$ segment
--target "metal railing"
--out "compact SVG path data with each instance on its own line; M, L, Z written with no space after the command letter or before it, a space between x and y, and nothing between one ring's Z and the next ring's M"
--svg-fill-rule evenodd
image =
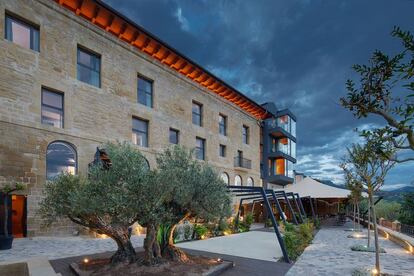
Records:
M251 169L252 165L251 164L251 160L237 156L234 159L234 165L235 167L239 167L249 169Z
M401 233L403 233L412 237L414 237L414 226L403 224L401 224Z

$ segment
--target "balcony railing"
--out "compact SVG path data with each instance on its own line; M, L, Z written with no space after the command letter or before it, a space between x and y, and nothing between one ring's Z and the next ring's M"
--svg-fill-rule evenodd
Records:
M235 167L239 167L249 169L251 169L252 165L251 167L251 160L237 156L235 157L234 158L234 165Z

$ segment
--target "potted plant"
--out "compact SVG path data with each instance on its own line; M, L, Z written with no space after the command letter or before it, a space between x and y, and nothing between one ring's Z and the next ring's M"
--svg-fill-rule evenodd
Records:
M4 231L3 235L0 235L0 250L4 250L11 249L13 240L13 236L9 235L8 228L8 221L9 199L9 195L15 191L19 191L24 189L24 186L20 183L16 183L12 186L7 184L4 187L0 189L0 193L1 193L4 199L4 227L3 231Z

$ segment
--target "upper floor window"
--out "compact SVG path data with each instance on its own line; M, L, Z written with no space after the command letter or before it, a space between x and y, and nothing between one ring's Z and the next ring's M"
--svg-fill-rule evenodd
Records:
M196 158L200 160L205 160L205 139L204 139L197 137L196 140L196 146L195 150Z
M227 117L221 114L219 114L219 133L222 135L226 136L227 134Z
M148 121L136 118L132 118L132 140L134 144L144 147L148 147Z
M57 141L49 144L47 148L46 159L46 176L47 180L52 180L57 176L62 173L66 173L75 174L77 169L77 155L76 151L73 146L65 142Z
M219 146L219 153L220 157L226 157L226 146L221 144Z
M39 52L39 28L16 18L6 15L6 28L5 37L6 39L15 43L23 47L34 50Z
M249 144L249 128L250 127L243 125L242 132L242 139L244 144Z
M202 126L202 105L198 103L194 102L192 104L192 120L193 124L200 126Z
M175 129L170 128L169 133L169 142L172 144L179 144L179 131Z
M77 78L81 81L92 85L100 88L101 78L100 80L101 59L100 55L94 53L85 49L78 47L77 52Z
M63 128L64 108L63 110L64 104L64 94L50 91L42 87L42 95L41 99L42 103L41 110L41 120L42 124L45 124L60 128Z
M138 84L137 93L138 101L139 103L147 106L152 108L153 106L153 83L152 81L140 76L138 76Z

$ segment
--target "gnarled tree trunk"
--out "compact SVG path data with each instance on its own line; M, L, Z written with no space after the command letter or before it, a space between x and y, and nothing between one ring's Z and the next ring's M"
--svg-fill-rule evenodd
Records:
M111 263L113 264L121 262L127 262L131 263L135 261L136 259L136 253L130 240L129 233L128 234L128 229L127 227L125 232L125 229L116 231L111 231L111 233L108 232L108 236L114 239L117 244L118 248L116 252L111 258Z
M166 247L162 249L162 256L167 259L169 259L175 261L183 262L187 262L190 260L189 259L185 252L178 248L174 245L174 232L178 224L179 224L185 220L189 217L189 214L186 214L181 220L174 224L173 224L169 230L168 239L168 243Z
M144 240L144 258L142 262L143 264L148 265L152 265L156 264L160 262L161 252L158 242L156 239L157 233L157 227L153 224L149 224L147 227L147 231L146 236Z

